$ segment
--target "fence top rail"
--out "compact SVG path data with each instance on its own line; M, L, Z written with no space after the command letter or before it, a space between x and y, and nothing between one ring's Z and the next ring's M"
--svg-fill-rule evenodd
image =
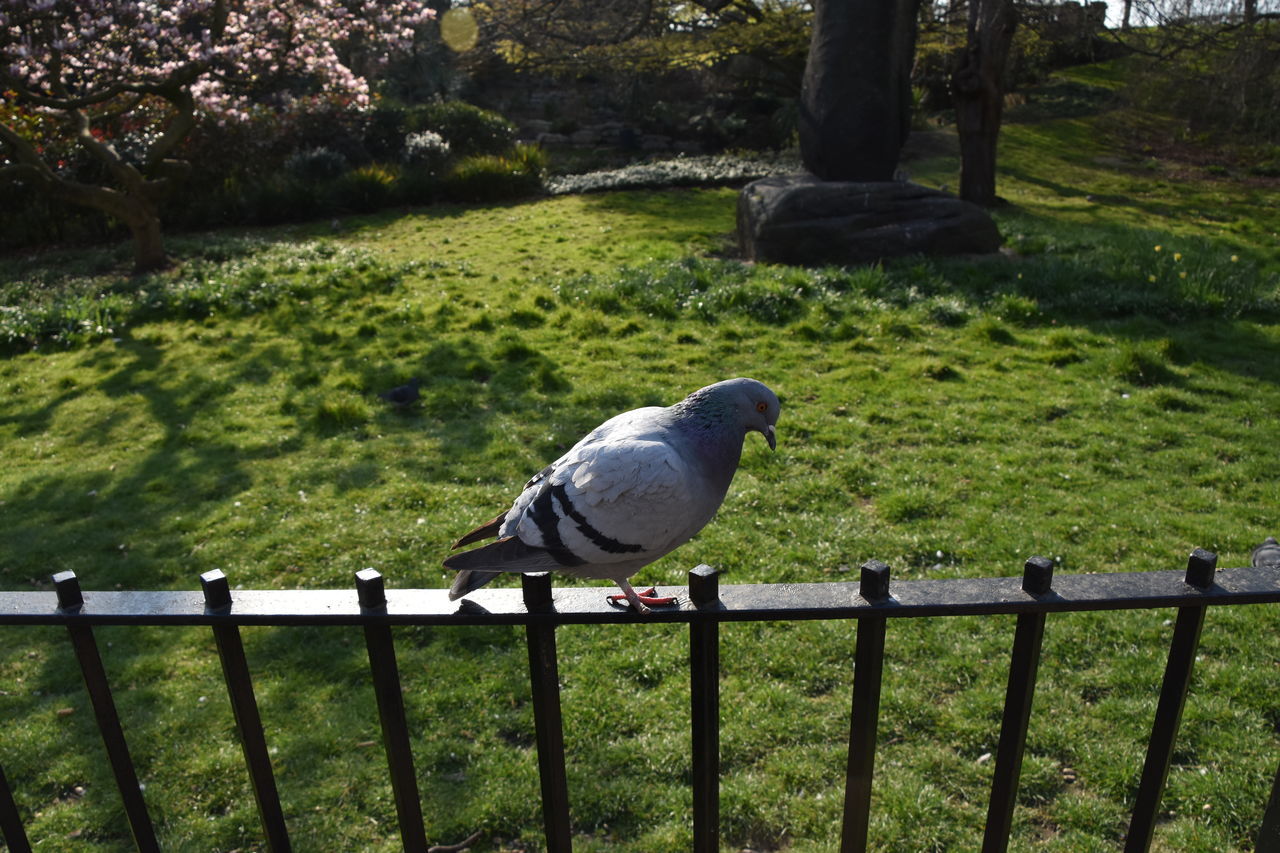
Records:
M699 604L690 599L690 587L663 587L663 594L675 594L679 603L643 616L605 601L606 587L551 588L549 579L543 578L545 607L519 589L483 589L460 601L449 601L445 589L385 589L385 605L363 607L356 590L229 590L231 604L210 608L202 591L84 591L82 604L60 608L58 591L0 592L0 625L138 624L211 625L524 624L550 621L565 624L646 622L763 621L1015 614L1280 602L1280 567L1211 569L1204 585L1192 584L1184 571L1059 575L1043 582L1041 593L1023 577L888 581L888 567L878 564L883 570L877 584L868 587L867 567L863 568L863 581L791 584L752 584L713 586L711 598ZM381 576L375 600L382 600Z

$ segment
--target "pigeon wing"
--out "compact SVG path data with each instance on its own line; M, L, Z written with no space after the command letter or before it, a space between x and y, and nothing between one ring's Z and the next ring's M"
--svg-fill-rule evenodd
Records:
M664 410L651 407L624 413L601 424L561 457L531 478L508 511L463 537L455 547L497 534L498 541L448 557L444 566L459 571L449 594L452 600L480 587L501 572L523 573L555 570L595 577L627 576L691 538L714 514L719 502L707 494L654 416Z
M594 565L653 560L687 539L690 518L697 514L696 500L701 491L693 481L688 465L667 441L651 437L623 436L582 443L560 460L522 508L517 501L518 516L508 515L504 530L530 546L546 549L564 559L564 565L585 564Z

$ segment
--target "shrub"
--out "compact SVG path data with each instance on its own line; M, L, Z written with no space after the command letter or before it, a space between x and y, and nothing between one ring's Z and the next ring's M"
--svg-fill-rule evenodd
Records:
M293 152L285 161L284 168L289 175L305 181L321 181L336 178L348 170L349 164L346 158L340 153L324 147L315 147Z
M423 171L429 174L441 174L448 164L451 157L451 146L441 135L433 131L421 131L408 134L404 139L401 159L405 166Z
M410 204L429 204L440 200L443 196L444 177L434 172L416 168L404 168L395 186L396 196L401 203Z
M390 167L377 164L371 164L352 171L340 177L330 186L330 194L335 204L341 209L359 212L371 212L388 205L392 200L399 174Z
M274 224L322 214L321 203L321 193L317 191L318 184L314 181L286 174L235 182L238 196L232 198L237 216L255 224Z
M392 161L401 157L405 140L405 125L408 112L402 107L382 102L369 113L364 129L363 139L364 145L370 156L376 160Z
M119 228L94 211L59 201L32 184L14 181L0 187L0 196L5 200L0 206L0 250L51 242L100 241Z
M546 163L545 154L535 146L517 146L510 156L482 155L469 157L459 161L445 181L445 193L451 200L468 202L486 202L519 197L537 193L542 190L542 178Z
M516 128L499 114L459 101L449 101L415 107L406 117L406 129L412 132L435 131L449 143L454 154L463 157L477 155L500 155L509 151L515 140Z

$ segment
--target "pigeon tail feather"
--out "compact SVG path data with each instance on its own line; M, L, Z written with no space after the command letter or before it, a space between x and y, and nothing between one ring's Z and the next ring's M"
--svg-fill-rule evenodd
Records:
M456 549L468 544L497 536L502 524L505 520L507 513L503 512L490 521L481 525L463 536L452 545L452 549Z
M498 576L500 572L472 570L462 570L457 573L449 591L448 596L451 601L456 600L483 586Z
M529 546L516 537L508 536L487 545L447 557L443 564L447 568L460 571L466 570L499 573L503 572L526 573L564 569L565 563L545 549Z
M449 600L455 600L483 586L504 572L517 573L531 573L562 568L564 564L546 550L529 546L514 536L508 536L482 547L450 556L444 562L444 567L459 571L449 591Z

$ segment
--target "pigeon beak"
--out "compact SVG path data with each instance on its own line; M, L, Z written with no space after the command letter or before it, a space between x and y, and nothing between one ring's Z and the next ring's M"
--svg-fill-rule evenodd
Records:
M776 437L774 425L769 425L762 432L771 450L776 452Z

